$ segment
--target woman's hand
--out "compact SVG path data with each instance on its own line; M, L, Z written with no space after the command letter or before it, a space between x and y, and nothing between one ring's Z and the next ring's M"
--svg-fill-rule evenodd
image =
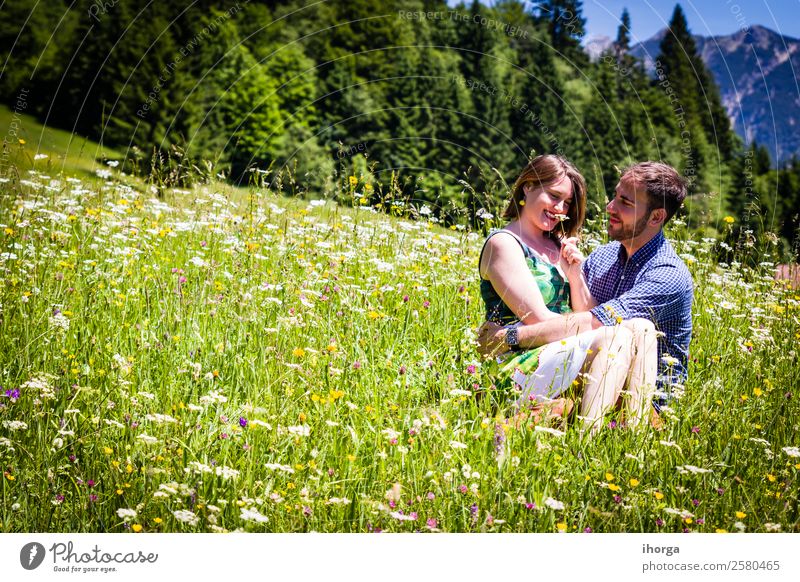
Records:
M490 358L495 357L507 351L505 340L506 331L504 327L493 322L487 321L478 329L478 352L486 358Z
M563 271L568 274L568 279L572 279L571 273L576 273L576 269L579 270L585 258L577 246L578 241L578 237L571 237L561 241L561 246L560 265Z

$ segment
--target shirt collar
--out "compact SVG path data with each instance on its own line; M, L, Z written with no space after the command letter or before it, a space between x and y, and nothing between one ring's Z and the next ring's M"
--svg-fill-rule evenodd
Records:
M629 260L635 259L640 261L654 256L664 243L666 239L664 235L663 230L659 230L659 232L632 255ZM627 252L624 246L620 243L619 252L619 258L624 261L627 255Z

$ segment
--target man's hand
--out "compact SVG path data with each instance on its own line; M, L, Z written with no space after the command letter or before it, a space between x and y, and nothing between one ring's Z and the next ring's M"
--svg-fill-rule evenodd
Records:
M478 330L478 352L486 358L493 358L507 351L505 340L506 331L504 327L493 322L486 321Z

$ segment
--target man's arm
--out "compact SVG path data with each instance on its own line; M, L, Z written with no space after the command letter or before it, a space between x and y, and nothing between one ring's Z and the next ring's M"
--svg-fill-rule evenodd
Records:
M636 283L632 288L618 297L599 305L590 311L604 325L615 325L621 321L636 318L643 318L648 319L656 323L663 315L672 313L683 301L686 294L692 292L691 285L684 280L679 270L673 265L659 265L647 271Z

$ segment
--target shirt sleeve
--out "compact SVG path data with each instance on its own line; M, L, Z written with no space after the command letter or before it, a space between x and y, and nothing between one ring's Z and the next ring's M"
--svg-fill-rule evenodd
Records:
M634 285L631 289L620 296L597 306L590 311L603 325L611 326L616 324L620 321L635 318L645 318L655 322L666 313L670 313L677 310L684 299L686 294L692 291L691 287L676 267L671 265L661 265L648 270Z

